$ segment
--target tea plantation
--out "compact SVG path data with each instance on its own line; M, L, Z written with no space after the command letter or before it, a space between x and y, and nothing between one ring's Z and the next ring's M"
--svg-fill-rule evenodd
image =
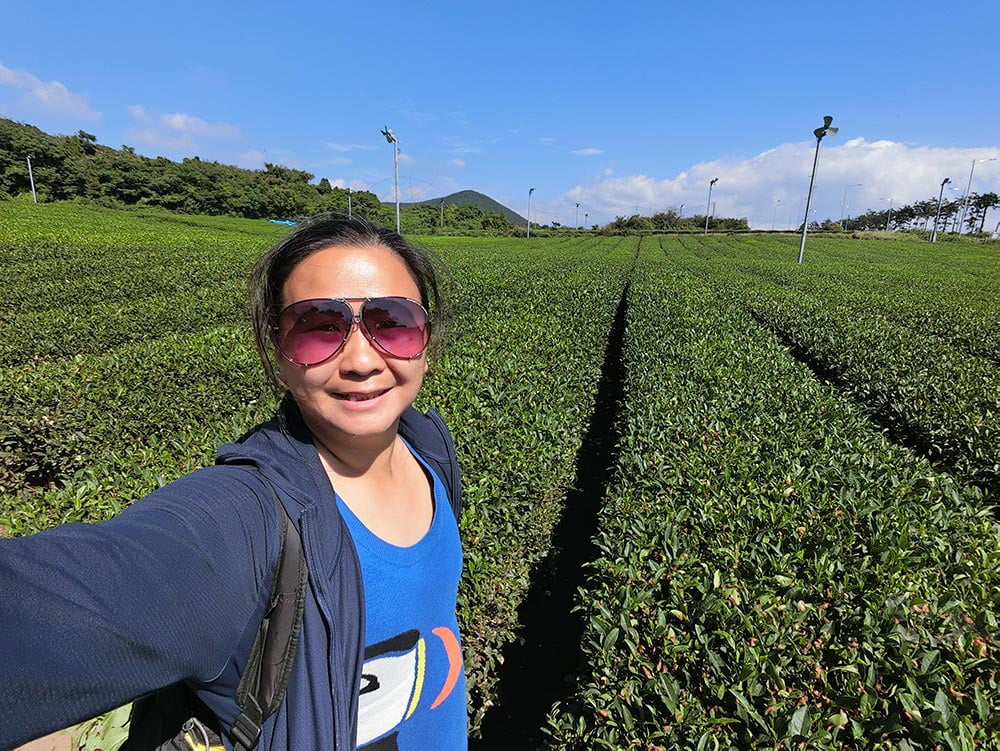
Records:
M474 748L642 749L845 748L1000 748L998 612L1000 604L1000 265L995 246L811 238L802 267L792 236L569 236L531 239L421 238L450 268L453 323L432 365L418 406L438 408L455 434L463 469L465 566L460 603ZM257 256L288 229L257 221L7 203L0 213L0 534L23 536L57 523L106 519L140 496L213 459L215 448L269 415L275 403L258 372L243 303L244 276ZM554 681L538 678L529 695L509 688L526 671L525 654L558 655L570 661ZM564 612L573 628L536 628L530 623L536 598Z

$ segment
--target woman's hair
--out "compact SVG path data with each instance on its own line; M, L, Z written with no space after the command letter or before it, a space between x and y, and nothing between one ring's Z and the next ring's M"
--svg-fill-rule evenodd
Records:
M281 310L284 283L295 267L315 252L331 246L372 247L380 246L389 249L404 262L418 286L421 304L429 311L431 323L431 349L439 345L443 328L447 320L447 303L442 279L444 271L439 262L428 249L408 242L394 231L377 226L362 217L349 218L335 213L324 213L313 217L298 226L262 256L255 265L248 280L249 313L253 327L256 346L267 379L274 388L281 389L273 359L275 327Z

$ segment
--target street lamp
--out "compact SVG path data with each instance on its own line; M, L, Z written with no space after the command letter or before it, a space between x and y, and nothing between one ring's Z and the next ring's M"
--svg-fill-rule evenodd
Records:
M351 189L349 186L347 189L348 202L349 216L349 220L353 219L352 218L352 206Z
M579 210L580 204L579 202L575 202L576 210L576 225L579 230L579 224Z
M938 206L937 207L931 239L931 243L935 243L937 236L939 217L940 217L943 195L944 186L952 181L946 177L942 182L940 186Z
M529 189L528 196L527 224L527 231L526 238L530 238L530 216L531 196L535 189L534 187Z
M718 176L710 181L708 196L708 201L706 209L706 215L704 233L707 237L708 231L709 221L709 217L711 210L712 205L711 198L712 191L714 184L719 180Z
M400 235L400 215L399 192L398 167L398 155L399 151L398 140L391 129L387 127L380 132L389 143L393 144L394 152L394 177L396 216L396 232Z
M844 195L842 203L842 210L840 220L841 228L844 229L844 218L845 212L847 205L847 197L848 191L850 187L859 187L863 184L851 184L845 187Z
M588 225L589 219L589 213L587 212L585 212L585 225Z
M679 208L679 217L677 218L682 219L683 217L683 211L686 204L682 203Z
M38 204L37 203L37 197L33 178L33 174L31 164L31 159L33 158L33 154L28 153L27 156L27 164L29 177L32 193L34 203Z
M963 202L961 216L958 227L958 234L962 234L962 226L964 222L968 204L974 170L976 163L979 162L995 161L997 159L996 158L985 158L976 160L972 160L970 175Z
M774 207L770 229L773 231L778 207L782 204L782 200L778 199Z
M822 138L828 135L835 135L839 129L831 126L833 116L824 116L824 125L813 131L817 141L809 188L806 202L805 215L798 259L798 263L801 264L803 260L804 250L808 228L811 201L821 142Z
M888 214L886 224L885 231L888 232L891 220L892 209L893 197L883 198L879 200L888 200L889 202Z

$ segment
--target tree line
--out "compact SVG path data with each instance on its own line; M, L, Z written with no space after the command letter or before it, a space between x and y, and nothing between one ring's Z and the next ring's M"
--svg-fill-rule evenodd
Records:
M820 229L843 230L902 230L907 229L932 231L938 208L938 198L934 197L907 205L879 210L872 210L844 221L843 225L828 220L816 226ZM943 200L938 221L938 233L955 232L982 233L990 228L985 227L987 211L1000 205L1000 197L996 192L970 194L963 221L963 199Z
M30 154L35 190L39 201L88 200L110 207L149 206L187 214L226 215L257 219L295 219L326 211L356 213L385 226L395 225L395 207L382 204L373 192L335 187L325 177L314 183L313 173L266 162L264 169L247 169L193 157L177 162L161 157L147 158L125 144L119 149L99 144L95 135L81 130L73 135L50 135L33 126L0 118L0 201L32 193L27 161ZM404 232L428 234L438 232L505 234L517 229L506 217L471 206L418 204L401 208L401 227Z
M647 216L643 216L636 214L626 217L619 216L605 227L604 231L611 234L638 232L687 231L704 231L706 224L706 215L695 214L684 217L675 209L669 209ZM750 229L746 218L716 217L711 215L708 219L708 231L737 231Z

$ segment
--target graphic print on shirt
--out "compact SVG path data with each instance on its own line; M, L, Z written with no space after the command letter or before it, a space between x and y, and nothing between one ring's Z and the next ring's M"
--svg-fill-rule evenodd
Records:
M418 630L412 629L365 648L360 691L357 747L361 751L399 751L399 736L405 722L417 709L425 689L427 657L427 643ZM448 660L448 671L443 683L427 711L436 709L452 692L461 674L463 661L458 639L449 627L432 628L432 633L437 636ZM427 686L428 691L436 687Z

